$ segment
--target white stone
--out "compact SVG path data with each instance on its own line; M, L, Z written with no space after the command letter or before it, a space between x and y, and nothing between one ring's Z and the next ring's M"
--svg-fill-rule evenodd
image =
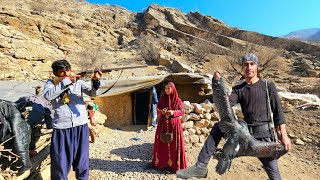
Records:
M195 130L195 134L199 135L202 134L201 128L194 126L193 129Z
M294 142L294 144L299 145L304 145L305 144L302 140L298 138L299 139L295 139Z
M195 121L194 124L195 126L203 128L203 127L207 127L209 124L209 122L204 119L199 120L201 121Z
M183 131L184 138L185 137L189 136L189 132L187 130Z
M204 119L212 120L211 119L212 117L210 113L205 113L204 115Z
M182 118L180 119L182 123L186 122L190 119L190 115L186 114L180 117Z
M219 114L217 112L213 112L212 114L211 112L211 120L215 121L219 121L220 119Z
M189 138L191 143L195 143L199 142L199 137L196 135L190 135Z
M200 120L200 116L194 113L190 113L190 117L189 120L193 120L197 121Z
M188 129L193 127L194 123L193 121L188 121L184 123L182 123L182 128L184 129Z
M209 134L210 132L211 131L207 128L201 128L202 133L205 134Z
M211 112L213 104L212 106L212 103L208 100L204 101L202 104L201 102L201 107L204 108L207 113Z
M206 140L206 137L204 135L200 135L199 138L199 142L202 143Z
M191 128L189 129L188 130L188 131L190 135L194 135L196 131L195 129Z

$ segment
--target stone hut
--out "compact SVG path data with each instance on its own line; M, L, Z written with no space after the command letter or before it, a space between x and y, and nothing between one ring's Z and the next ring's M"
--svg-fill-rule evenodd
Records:
M99 106L100 111L108 117L108 118L104 125L111 127L119 127L129 125L144 125L148 126L151 125L151 116L150 112L151 96L151 87L155 86L159 98L164 91L164 87L167 82L174 82L180 97L184 101L188 101L197 103L201 103L206 99L210 98L212 93L211 88L211 77L199 75L191 73L176 73L174 74L154 76L135 77L118 80L114 86L110 91L95 98L95 101ZM100 93L104 91L114 84L115 81L106 81L106 85L100 89Z

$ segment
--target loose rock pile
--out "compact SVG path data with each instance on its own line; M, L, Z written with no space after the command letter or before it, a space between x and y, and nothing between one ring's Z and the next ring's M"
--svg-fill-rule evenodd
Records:
M196 103L191 103L188 101L183 101L183 104L186 112L184 116L181 117L182 127L183 127L185 144L188 144L196 146L201 146L201 145L209 134L215 122L219 121L219 117L214 107L214 104L209 101L210 100L205 100L204 102L200 104Z

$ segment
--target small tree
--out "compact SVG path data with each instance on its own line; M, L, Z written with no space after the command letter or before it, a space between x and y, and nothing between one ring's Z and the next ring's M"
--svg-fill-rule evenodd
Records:
M235 51L228 56L227 60L229 65L226 70L230 73L232 81L238 77L242 77L239 79L243 79L242 66L242 59L241 59L245 54L252 53L256 54L259 60L259 67L258 76L267 69L271 67L276 58L279 56L280 52L281 51L273 49L271 50L265 48L265 47L247 42L243 49L239 49L238 51Z
M236 77L241 77L241 79L243 78L242 69L242 59L241 59L243 55L254 51L254 44L249 44L251 43L247 42L246 43L242 49L233 48L234 45L232 45L231 49L235 49L235 51L227 56L227 59L228 65L226 69L230 74L232 82Z
M209 43L211 42L207 42L203 40L196 40L192 43L194 44L193 46L196 52L195 54L197 58L201 60L202 59L206 58L207 56L213 52L214 52L214 48L216 48L211 44Z
M97 46L99 47L94 47L86 48L82 51L81 51L76 54L77 63L78 67L82 70L89 69L93 69L98 67L102 67L106 60L105 57L106 57L103 53L103 47L101 46Z
M137 42L140 48L141 52L141 56L147 61L152 62L156 60L159 56L160 49L160 45L158 39L155 38L150 35L146 35L142 34L137 40Z

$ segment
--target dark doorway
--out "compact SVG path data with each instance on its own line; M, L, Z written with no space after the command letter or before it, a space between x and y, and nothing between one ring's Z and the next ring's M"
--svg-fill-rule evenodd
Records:
M151 125L151 122L148 122L148 120L152 121L152 114L150 114L150 106L149 106L152 100L152 87L135 92L131 93L132 97L133 103L132 101L133 107L132 105L133 119L133 124L136 125ZM160 95L163 90L163 84L161 83L162 84L155 85L156 90L158 99L160 98Z
M144 90L143 90L136 92L135 93L135 101L136 101L134 105L135 106L134 123L136 125L147 125L148 122L149 108L150 90L148 89Z

